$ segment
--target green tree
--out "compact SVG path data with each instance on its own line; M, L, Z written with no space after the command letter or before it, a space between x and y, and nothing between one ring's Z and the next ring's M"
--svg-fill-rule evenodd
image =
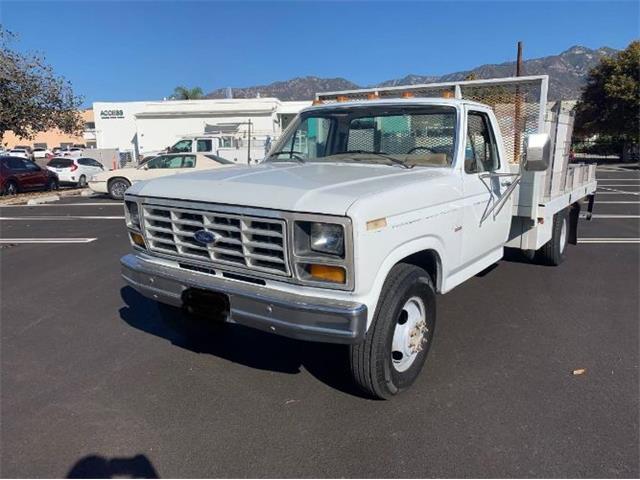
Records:
M640 125L639 121L640 113L640 41L634 41L625 49L610 57L603 58L598 66L594 67L590 72L580 100L576 106L575 134L583 138L595 135L602 137L608 137L611 141L629 145L638 143Z
M174 89L174 94L170 97L175 100L183 100L200 99L204 97L203 91L200 87L188 88L183 86L179 86Z
M14 51L9 47L15 38L14 34L5 30L0 26L0 143L5 132L10 130L18 136L27 139L33 138L35 133L55 128L69 134L79 134L83 128L83 122L78 110L82 102L82 98L75 95L69 82L62 77L55 74L51 66L47 64L42 56L35 54L25 54Z

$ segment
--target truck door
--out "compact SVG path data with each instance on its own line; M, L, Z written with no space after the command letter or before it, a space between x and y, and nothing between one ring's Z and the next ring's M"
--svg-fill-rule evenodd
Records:
M502 247L507 240L510 228L512 212L512 198L509 198L501 210L496 209L490 213L490 209L499 201L512 180L510 177L499 177L497 173L508 173L508 168L501 154L501 149L498 143L499 135L494 131L488 111L468 109L466 116L466 132L464 140L463 190L464 194L463 250L462 257L463 264L468 265L479 260L484 256Z

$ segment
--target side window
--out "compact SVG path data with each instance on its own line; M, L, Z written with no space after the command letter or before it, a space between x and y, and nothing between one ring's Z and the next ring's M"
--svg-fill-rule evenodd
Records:
M200 139L198 140L197 141L197 152L211 152L212 150L212 140L210 139Z
M161 168L165 158L167 157L163 156L159 156L149 160L146 164L144 164L148 169L152 169Z
M91 163L89 159L83 158L81 158L77 160L78 164L86 166L91 166Z
M29 171L36 172L41 170L39 166L36 164L32 162L28 161L24 161L25 169Z
M166 161L164 166L162 168L176 169L181 168L182 168L183 159L188 156L181 155L178 155L174 156L170 156L166 157Z
M195 166L196 161L196 157L193 155L187 155L183 156L182 168L194 168Z
M180 153L181 152L191 152L192 146L192 141L190 140L183 140L178 142L170 148L172 152Z
M20 159L18 158L13 157L13 158L8 159L7 164L8 162L8 168L12 170L19 171L25 171L26 169L25 163Z
M333 120L327 118L311 117L302 121L298 127L295 133L282 149L281 158L286 158L286 153L290 153L290 156L299 155L310 159L315 158L324 157L328 139Z
M465 173L493 172L499 168L499 162L495 139L487 115L479 112L469 112L467 119L467 130L465 154Z

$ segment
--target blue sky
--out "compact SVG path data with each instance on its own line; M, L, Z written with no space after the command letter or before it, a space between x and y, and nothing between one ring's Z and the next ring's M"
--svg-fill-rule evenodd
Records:
M170 2L28 1L0 0L0 20L3 26L20 36L14 47L20 50L42 52L56 71L71 81L77 93L85 96L86 102L157 99L170 95L175 85L200 86L206 92L220 87L256 85L298 76L343 77L364 85L409 74L442 74L466 69L485 63L498 63L514 59L516 40L523 40L525 59L558 53L576 44L594 48L602 46L621 48L640 36L638 2L557 1L553 2L352 2Z

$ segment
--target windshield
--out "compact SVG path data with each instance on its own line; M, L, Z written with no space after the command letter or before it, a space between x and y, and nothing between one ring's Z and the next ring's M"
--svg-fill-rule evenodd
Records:
M191 152L192 150L192 141L190 140L181 140L172 146L169 150L172 153Z
M269 153L268 161L326 162L366 162L408 166L451 166L454 152L456 124L456 111L454 107L442 106L399 106L377 105L359 107L327 109L305 112L301 114Z

